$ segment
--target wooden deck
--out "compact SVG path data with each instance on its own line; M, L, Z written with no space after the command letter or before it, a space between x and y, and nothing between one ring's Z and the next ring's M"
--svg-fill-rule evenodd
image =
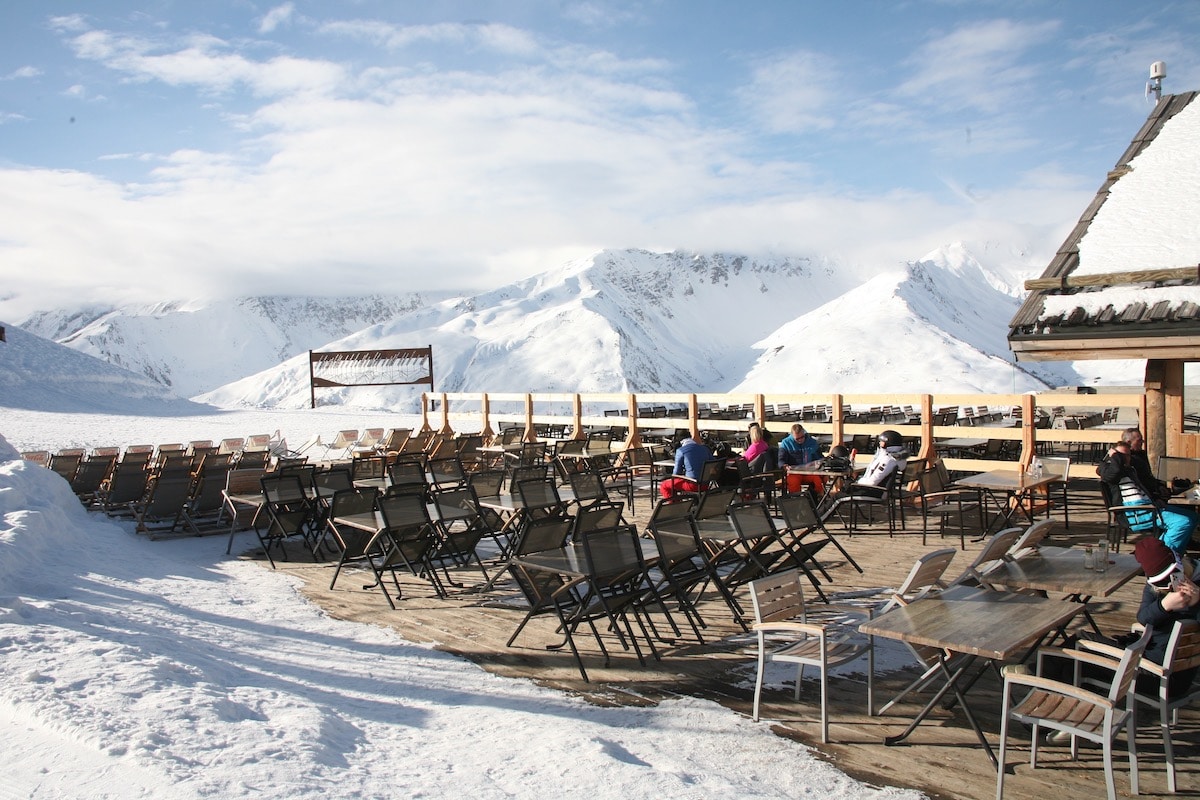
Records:
M295 546L290 563L275 558L281 569L303 580L305 594L336 618L392 627L405 638L464 656L494 674L525 679L605 705L647 705L675 696L703 697L749 716L755 667L745 648L752 643L734 623L723 603L715 597L704 604L705 645L686 639L662 650L662 659L644 667L614 644L612 663L606 667L588 636L578 636L592 683L583 682L569 653L544 649L556 640L549 618L534 619L511 649L504 645L524 613L512 587L502 583L486 594L468 590L481 582L478 570L460 571L468 589L439 600L423 580L402 579L404 595L392 612L377 588L363 589L368 572L344 572L333 592L328 589L334 565L313 562ZM762 716L777 734L806 743L843 771L867 783L910 787L941 798L985 798L994 796L995 772L960 712L940 709L902 745L885 747L883 737L900 732L918 706L906 703L879 718L865 715L865 685L858 675L831 680L831 745L819 744L819 698L815 683L807 683L800 702L793 702L791 688L775 681L765 688ZM866 572L861 576L827 549L821 553L835 581L826 591L856 598L899 584L917 556L933 548L957 545L958 539L933 537L922 547L919 526L909 519L909 531L889 538L885 525L849 537L833 528ZM1079 761L1071 761L1066 747L1042 747L1037 770L1030 769L1027 732L1010 739L1006 798L1029 798L1102 796L1104 784L1100 749L1082 745ZM1056 525L1047 543L1063 545L1099 540L1104 533L1104 517L1095 480L1072 480L1071 529ZM1187 709L1174 738L1180 787L1195 787L1200 773L1200 713ZM1139 577L1112 596L1091 606L1100 624L1108 633L1128 630L1141 593ZM1142 795L1166 792L1161 744L1155 729L1143 722L1139 737ZM993 743L998 740L1000 702L997 678L987 674L971 692L972 706ZM890 698L916 673L911 669L877 676L876 706ZM879 640L881 663L906 663L899 644ZM948 570L956 576L978 552L979 543L969 543ZM1117 791L1129 793L1124 753L1117 753ZM637 520L643 523L650 504L639 499Z

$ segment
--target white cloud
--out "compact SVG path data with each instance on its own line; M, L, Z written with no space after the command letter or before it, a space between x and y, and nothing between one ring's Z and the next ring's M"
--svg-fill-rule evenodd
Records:
M281 24L287 24L291 19L295 11L295 6L293 2L288 2L270 9L262 18L259 25L259 32L264 34L274 32Z
M23 66L0 78L0 80L11 80L36 77L42 75L42 70L35 66Z
M912 76L900 84L898 91L901 95L917 99L922 105L946 109L968 109L989 114L1002 111L1020 94L1036 91L1040 80L1049 75L1025 57L1031 49L1047 41L1058 31L1060 24L1054 20L1030 23L999 19L961 26L949 33L930 40L907 61L915 69Z
M750 109L754 117L772 133L802 133L809 130L830 128L836 123L828 107L837 94L834 85L835 76L831 75L827 67L828 59L818 53L798 52L762 61L754 68L750 85L739 91L740 98Z

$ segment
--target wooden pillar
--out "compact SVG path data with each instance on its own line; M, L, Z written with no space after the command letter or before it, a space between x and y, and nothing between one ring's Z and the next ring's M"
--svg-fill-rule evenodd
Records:
M1146 442L1146 451L1152 468L1156 467L1161 457L1166 454L1166 406L1167 362L1159 359L1149 359L1146 364L1145 379L1146 416L1143 431Z
M523 441L528 442L536 442L537 438L533 420L533 394L527 393L525 397L525 425Z
M1170 456L1184 456L1182 444L1183 425L1185 413L1185 389L1184 362L1180 360L1165 361L1164 390L1164 405L1165 427L1164 454Z
M586 439L586 434L583 429L582 418L582 395L576 393L573 397L573 431L572 440L579 440Z
M831 398L832 407L830 412L832 429L832 435L831 448L843 444L844 440L844 426L842 406L842 394L834 394Z
M422 422L420 432L423 433L433 431L429 423L429 395L426 393L422 393L421 397L422 411Z

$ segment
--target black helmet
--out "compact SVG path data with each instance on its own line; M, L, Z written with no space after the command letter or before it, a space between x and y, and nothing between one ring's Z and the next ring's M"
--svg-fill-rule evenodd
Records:
M894 430L889 429L882 432L878 435L878 446L883 448L897 446L904 444L902 435Z

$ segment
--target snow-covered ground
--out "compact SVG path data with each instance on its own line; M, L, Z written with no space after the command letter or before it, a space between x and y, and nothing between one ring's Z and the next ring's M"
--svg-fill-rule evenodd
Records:
M421 642L407 642L388 629L333 620L299 594L296 580L226 554L223 536L150 542L124 524L84 511L61 477L17 458L17 448L220 438L281 429L289 438L406 421L317 412L230 412L201 417L70 415L3 409L0 415L0 641L0 735L6 744L0 751L1 797L55 798L424 797L522 798L552 795L610 798L744 797L909 798L914 792L871 787L850 779L797 743L775 736L769 728L707 701L683 699L648 708L600 708L525 681L500 678Z

